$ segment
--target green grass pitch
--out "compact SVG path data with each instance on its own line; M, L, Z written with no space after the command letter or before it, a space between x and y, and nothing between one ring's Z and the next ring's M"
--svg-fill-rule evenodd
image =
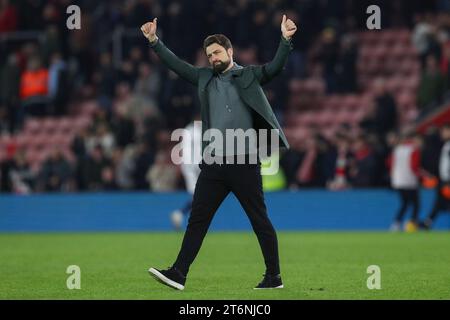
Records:
M191 269L184 291L176 291L160 284L150 277L147 271L150 266L166 268L174 261L182 240L183 233L150 233L6 233L0 234L0 299L162 299L166 300L211 299L229 300L244 299L450 299L450 232L395 233L373 232L278 232L282 275L285 288L280 290L252 290L261 279L264 269L262 256L255 236L252 232L210 232L206 237L201 250ZM81 290L69 290L66 286L67 275L66 270L69 265L78 265L81 270ZM366 268L370 265L378 265L381 270L381 290L369 290L366 285L369 275Z

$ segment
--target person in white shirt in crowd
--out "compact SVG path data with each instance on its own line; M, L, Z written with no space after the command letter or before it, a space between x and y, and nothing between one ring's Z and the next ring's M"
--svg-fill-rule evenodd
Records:
M418 228L418 215L420 203L420 197L419 195L421 170L420 165L421 161L420 157L421 139L419 135L413 132L408 132L403 134L398 143L393 150L389 160L391 180L391 185L393 189L398 191L401 201L401 205L391 226L391 231L397 231L401 230L402 224L406 213L409 207L412 207L412 214L411 218L405 225L404 229L407 231L416 231Z
M181 146L184 154L188 155L188 157L194 161L187 163L184 160L181 166L181 170L185 183L186 189L190 195L190 199L186 202L184 206L172 212L170 217L174 229L180 230L187 216L190 212L192 207L192 198L195 190L195 186L200 173L199 163L201 160L201 138L202 136L200 118L200 114L196 114L193 121L187 125L185 129L187 134L182 139ZM194 124L197 120L197 125Z

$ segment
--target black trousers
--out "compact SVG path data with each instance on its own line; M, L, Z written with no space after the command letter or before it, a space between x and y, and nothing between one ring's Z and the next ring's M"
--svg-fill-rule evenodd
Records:
M186 275L200 248L215 213L223 201L230 192L234 193L247 215L255 232L263 254L266 267L266 274L280 274L277 236L272 224L268 217L262 187L262 179L260 171L260 163L256 164L200 164L201 172L197 181L193 199L192 210L179 254L173 266Z
M413 211L412 212L412 221L417 222L418 217L419 205L419 190L417 189L400 189L398 190L401 200L401 206L396 216L396 221L400 222L402 221L407 210L409 206L412 206Z
M436 195L434 204L432 209L430 213L427 218L427 220L429 220L433 222L441 211L450 211L450 200L445 198L442 194L441 189L445 184L444 183L440 181L436 189Z

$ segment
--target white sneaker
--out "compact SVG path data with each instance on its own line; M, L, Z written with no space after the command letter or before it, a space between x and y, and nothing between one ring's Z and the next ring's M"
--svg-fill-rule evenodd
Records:
M152 276L158 281L166 285L175 289L182 290L184 290L184 286L186 279L186 277L184 276L178 271L172 268L170 268L166 270L159 270L155 268L151 268L148 270L151 276Z
M395 222L391 225L390 230L390 231L395 232L401 231L401 224L399 222Z
M182 226L184 218L183 220L183 213L179 210L177 210L171 213L171 221L173 226L176 230L180 230Z

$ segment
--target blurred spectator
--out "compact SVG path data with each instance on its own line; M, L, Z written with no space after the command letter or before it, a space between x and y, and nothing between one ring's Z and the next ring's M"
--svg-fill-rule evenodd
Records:
M133 79L132 87L134 87L134 85L139 76L139 71L140 73L139 66L143 63L144 59L143 51L140 46L133 46L129 51L129 60L131 64L132 68L131 67L132 73L132 81Z
M442 74L446 78L447 84L448 85L449 85L450 77L450 41L447 41L442 47L443 50L442 55L440 62L440 70ZM449 90L448 86L446 89Z
M306 142L306 150L303 158L301 163L296 172L296 179L300 186L305 187L310 187L315 185L314 182L316 172L315 169L315 163L317 159L318 151L318 141L315 139L308 139Z
M332 93L336 92L337 88L336 69L336 64L338 59L339 49L339 43L337 38L336 31L332 28L325 28L322 32L315 47L311 48L311 53L313 61L318 62L324 66L324 75L327 86L327 92Z
M112 99L117 81L116 72L112 64L112 60L110 52L104 52L100 54L100 63L99 68L96 74L96 80L98 84L98 99L101 107L110 112L112 105Z
M439 165L440 153L443 143L438 128L432 125L425 133L423 138L424 140L423 144L421 160L422 162L421 166L430 176L439 177Z
M280 166L283 170L286 175L286 182L289 189L297 189L299 186L296 177L296 173L303 160L305 156L305 147L303 139L298 139L291 142L291 147L281 155L280 162Z
M159 117L160 113L156 105L152 104L151 100L147 100L144 96L137 95L130 92L130 87L125 83L121 83L117 89L117 94L120 95L119 101L115 105L116 110L122 109L126 110L129 117L139 125L142 124L143 119L150 117Z
M102 169L101 174L101 184L99 188L100 189L106 191L114 191L118 190L118 186L116 182L115 172L112 166L107 166Z
M14 54L10 54L7 60L3 66L0 70L0 104L4 106L9 120L8 123L8 130L12 133L16 131L17 124L20 122L20 107L19 102L20 80L20 70L19 63L17 58Z
M69 92L69 82L68 75L67 66L66 62L62 58L61 52L56 52L52 54L50 59L48 93L50 101L51 109L50 113L53 115L62 115L66 114L66 109L67 101L69 97L68 90Z
M448 211L450 207L450 123L444 123L440 129L440 133L442 141L442 147L439 160L438 183L435 189L436 194L433 206L426 218L421 222L419 224L421 228L428 230L432 228L433 224L441 211Z
M361 126L370 132L374 132L380 141L384 143L386 134L390 131L397 129L398 119L397 108L396 103L391 93L387 91L385 79L379 78L375 81L373 88L374 98L371 113L362 121Z
M357 187L369 187L375 185L376 171L376 159L373 151L370 147L365 137L361 135L355 139L353 146L354 161L352 162L350 170L350 177L352 186Z
M149 184L147 178L147 174L149 167L153 164L155 156L154 151L150 149L149 145L145 142L138 143L137 149L135 155L133 169L134 167L133 178L133 184L136 190L149 190Z
M0 33L15 31L18 25L18 21L17 12L15 7L11 2L10 0L1 0L0 3Z
M161 81L159 73L155 72L155 71L150 64L144 62L139 64L138 72L139 71L137 80L135 84L134 91L135 94L142 96L147 100L153 105L157 105L157 100L159 96L161 85Z
M349 180L349 168L352 160L351 145L349 139L344 135L337 135L336 140L336 150L337 148L334 176L332 180L328 181L327 187L332 190L341 190L350 187Z
M171 162L170 155L170 151L162 150L156 156L154 164L150 167L146 175L147 180L149 184L151 190L157 192L164 192L173 191L177 189L179 177L178 171L176 166Z
M87 147L88 131L87 129L83 129L75 136L72 142L71 146L71 150L75 156L76 161L74 171L75 182L77 190L83 190L87 189L87 185L84 183L86 182L83 175L84 165L87 158Z
M75 136L73 140L72 139L71 149L73 153L76 157L78 159L83 159L87 154L87 140L89 135L88 130L89 129L84 128L78 132Z
M290 188L303 187L324 187L329 179L330 181L334 177L335 155L336 151L334 146L315 129L311 128L313 132L312 137L302 141L295 141L289 150L282 155L280 164L287 177L287 183Z
M164 124L161 118L155 115L149 110L144 110L147 111L142 114L143 119L140 123L141 129L139 133L139 137L148 145L151 150L157 150L157 142L158 136L164 128Z
M340 46L335 68L336 76L336 91L340 93L351 93L357 91L357 72L356 68L357 56L358 53L355 39L352 35L346 34L341 38Z
M43 36L41 50L41 56L45 64L51 63L52 56L56 53L62 52L63 47L60 38L59 30L57 25L52 24L47 27Z
M11 179L12 187L14 193L23 194L28 194L32 192L34 188L35 179L35 175L26 159L23 151L21 151L16 153L9 177Z
M93 135L88 138L87 142L88 150L92 150L92 147L99 146L103 149L102 150L107 157L111 157L115 144L115 139L107 124L102 123L97 126L96 131Z
M58 148L53 148L48 158L44 162L42 166L41 170L39 174L40 178L38 188L38 190L43 191L68 191L70 179L72 175L72 170L70 165L68 161L61 152Z
M95 191L102 190L104 182L103 178L110 178L107 173L105 176L103 173L104 169L111 166L111 162L105 155L101 146L97 145L89 152L88 156L83 163L81 172L83 181L82 185L86 186L87 191Z
M336 145L332 143L317 131L314 136L316 141L317 147L318 152L314 170L315 174L314 185L317 187L325 187L328 181L332 179L335 175L336 157L337 152Z
M16 153L17 147L15 143L11 141L5 146L6 156L4 160L0 162L0 191L5 192L13 192L13 185L10 176L11 171L14 169L14 157Z
M126 108L122 105L121 105L116 108L116 112L113 113L111 120L111 129L114 134L117 145L122 148L134 142L135 138L135 124L133 120L128 116L126 112Z
M9 132L8 114L7 111L8 111L6 106L0 104L0 136L8 132Z
M397 213L391 226L391 231L399 231L408 207L412 205L412 215L410 223L414 224L417 229L420 197L419 199L420 177L420 141L415 133L405 133L400 139L399 143L395 146L390 159L391 184L393 189L397 190L398 193L401 200L401 205Z
M192 86L186 86L185 82L181 79L173 72L169 70L168 75L168 79L166 79L162 99L163 111L166 117L168 128L172 129L185 127L189 122L195 112L194 108L193 91Z
M435 52L438 46L434 37L434 27L432 24L433 16L429 13L423 15L422 13L415 16L415 26L412 35L412 42L416 49L419 54L422 66L425 66L426 58L430 53Z
M44 67L42 65L40 58L36 57L32 57L28 62L26 70L21 75L20 89L21 107L25 115L38 116L45 116L47 112L48 94L49 87L48 86L48 70Z
M119 81L127 83L130 87L134 87L135 80L137 76L137 72L134 68L132 61L128 59L123 61L119 71Z
M428 110L433 107L429 104L441 102L444 93L447 87L447 81L445 77L440 72L436 58L432 55L428 55L426 58L426 67L422 75L419 86L418 93L418 99L417 103L423 114L429 111Z
M366 133L366 137L369 147L372 151L375 159L374 178L372 186L375 187L387 187L390 185L389 170L386 164L386 158L390 155L387 151L386 142L386 137L381 138L377 135L373 133Z
M135 145L129 145L124 149L116 148L113 154L112 160L114 165L115 169L116 182L119 188L123 190L134 190L134 185L133 174L135 170L135 164L134 160L135 158Z
M97 132L99 126L104 126L109 127L110 118L111 114L107 112L108 111L102 108L95 108L92 114L92 124L91 128L93 133Z
M388 132L396 129L398 123L397 106L394 98L390 92L386 88L386 83L384 79L378 79L375 83L374 94L375 92L375 131L381 141L384 141L385 136Z

